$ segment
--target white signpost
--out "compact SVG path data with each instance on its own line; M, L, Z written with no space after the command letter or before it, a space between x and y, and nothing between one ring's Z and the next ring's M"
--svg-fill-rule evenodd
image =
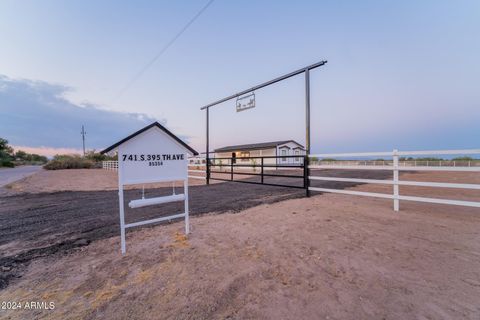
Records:
M185 218L185 234L189 233L188 177L188 155L195 155L199 154L157 122L155 122L106 149L101 153L105 153L118 148L119 203L121 236L121 250L124 255L126 251L125 229L129 228L178 218ZM145 198L142 193L142 198L130 201L127 205L133 209L148 206L178 201L184 201L184 212L154 219L125 224L124 191L124 185L166 182L183 181L184 193L152 198Z

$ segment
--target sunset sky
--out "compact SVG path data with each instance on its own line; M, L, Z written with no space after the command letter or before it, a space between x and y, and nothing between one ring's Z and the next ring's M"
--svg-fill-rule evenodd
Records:
M312 152L367 151L478 148L480 144L480 39L480 1L237 1L215 0L191 26L140 77L124 90L131 80L182 28L208 1L18 1L0 0L0 135L12 144L47 154L77 151L81 149L81 126L86 125L88 149L101 149L157 119L199 151L204 151L205 113L199 110L201 106L283 74L324 59L329 64L312 71ZM230 101L211 109L212 146L294 139L304 144L304 79L300 76L256 92L256 109L235 113L235 101Z

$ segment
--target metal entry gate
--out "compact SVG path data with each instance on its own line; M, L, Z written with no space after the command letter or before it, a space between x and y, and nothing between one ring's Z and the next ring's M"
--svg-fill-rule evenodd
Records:
M209 131L210 121L209 112L210 108L236 98L238 99L246 95L255 95L255 91L285 80L303 73L305 76L305 132L305 147L307 158L310 153L310 71L327 64L326 60L316 63L305 67L279 77L242 91L209 104L202 107L201 110L206 110L206 159L207 167L206 184L209 184L210 177L209 168L210 161L209 154L210 156L209 145ZM308 175L308 164L307 167L303 170L307 177L304 180L304 187L306 191L306 196L309 196L308 182L309 184ZM303 162L304 164L308 162L306 157ZM223 179L229 181L233 181L233 178L229 179ZM269 184L273 186L278 184ZM265 159L268 157L263 157Z
M271 186L285 187L301 189L308 191L308 157L299 155L291 155L289 156L265 156L241 157L209 158L206 164L206 171L207 179L214 180L266 185ZM234 179L239 176L244 176L260 177L260 181L253 181L245 179ZM295 181L302 181L297 185L283 183L290 180ZM279 183L267 182L272 178L281 178ZM224 178L212 177L211 173L224 175Z

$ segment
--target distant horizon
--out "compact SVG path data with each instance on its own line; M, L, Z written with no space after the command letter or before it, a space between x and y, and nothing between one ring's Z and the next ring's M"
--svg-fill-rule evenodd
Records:
M21 151L33 154L37 154L45 156L51 159L57 155L83 155L83 149L63 148L51 148L42 146L38 147L18 146L14 145L10 145L14 150L14 152ZM455 155L449 155L447 154L436 157L437 156L423 156L421 155L408 157L401 157L404 158L420 159L425 158L435 158L441 160L451 160L456 158L460 158L463 156ZM368 156L364 157L349 157L345 159L352 160L370 160L381 159L388 160L392 157L379 157ZM364 152L390 152L394 150L364 150ZM86 147L85 152L100 152L102 149L90 149ZM401 151L432 151L432 149L426 150L413 150L398 150ZM476 156L470 157L474 160L480 161L480 157ZM200 157L205 156L206 152L199 152ZM343 157L333 157L337 160L343 160ZM214 154L213 148L209 153ZM468 153L465 153L466 156L472 156ZM469 149L472 150L480 150L478 149ZM270 142L268 141L261 141L264 142Z
M320 60L329 60L328 64L311 72L311 153L405 150L470 149L479 148L480 84L480 45L478 40L480 1L464 1L456 3L448 1L423 2L405 1L396 3L347 1L343 3L306 1L292 3L273 1L243 3L214 1L158 59L152 60L204 5L207 1L151 2L140 5L108 0L100 3L90 1L70 2L5 1L0 3L0 38L11 45L1 47L0 56L0 135L14 145L46 155L82 151L81 126L85 124L87 149L100 150L154 121L158 121L197 150L205 150L205 112L200 110L201 106ZM304 79L301 75L255 92L256 108L236 113L234 99L211 109L211 149L227 145L293 139L305 145ZM150 60L149 68L138 74Z

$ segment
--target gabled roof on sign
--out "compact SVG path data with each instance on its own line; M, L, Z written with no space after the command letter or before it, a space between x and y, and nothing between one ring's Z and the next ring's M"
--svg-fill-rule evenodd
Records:
M250 144L239 145L227 146L215 149L214 152L238 151L249 150L263 149L267 148L271 148L291 142L296 144L301 147L299 148L304 148L302 145L297 142L293 140L285 140L281 141L277 141L260 143Z
M199 153L189 146L179 138L172 133L158 122L155 122L143 128L123 139L109 147L100 152L103 153L101 154L111 151L116 148L120 145L124 143L138 135L148 130L153 127L157 127L158 128L164 132L173 139L188 150L194 154L192 155L199 155L197 154Z

